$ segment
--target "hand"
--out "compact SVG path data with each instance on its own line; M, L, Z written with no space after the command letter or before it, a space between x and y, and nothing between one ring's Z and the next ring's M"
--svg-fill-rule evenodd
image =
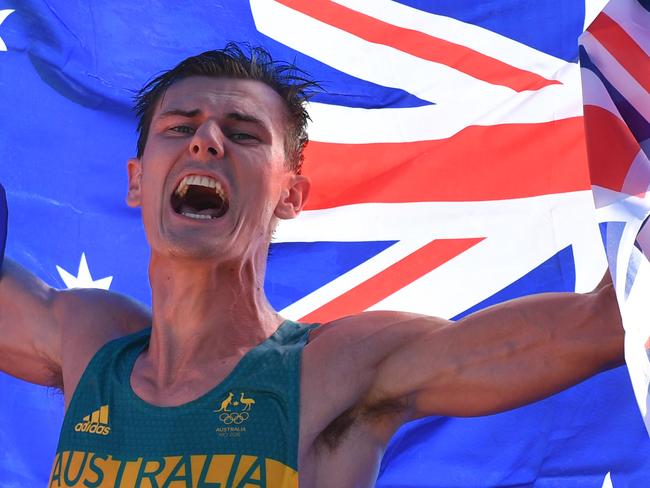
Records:
M608 269L607 268L601 280L594 290L590 293L595 294L609 287L613 287L612 279L610 270Z

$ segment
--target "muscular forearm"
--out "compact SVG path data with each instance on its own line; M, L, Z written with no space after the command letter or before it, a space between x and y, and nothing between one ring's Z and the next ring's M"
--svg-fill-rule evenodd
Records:
M454 341L458 343L458 351L466 356L458 362L461 383L475 392L468 408L468 414L488 413L515 407L542 398L579 382L594 374L623 363L623 331L617 306L611 283L605 283L590 294L557 293L538 295L511 301L474 314L459 322Z

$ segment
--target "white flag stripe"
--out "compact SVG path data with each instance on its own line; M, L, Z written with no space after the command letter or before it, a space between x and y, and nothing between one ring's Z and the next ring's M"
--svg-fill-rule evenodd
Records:
M606 14L619 24L620 27L628 33L636 42L644 52L650 56L650 45L638 41L648 37L648 31L650 28L650 13L639 4L637 0L619 0L617 1L609 2L605 10Z
M640 225L650 213L650 194L641 197L624 193L594 185L593 190L595 200L598 204L596 215L598 222L631 222L638 220Z
M368 81L405 90L427 100L435 101L435 105L395 109L374 109L354 108L313 103L309 107L313 122L309 128L310 138L315 141L353 144L382 142L386 143L444 139L452 136L470 125L484 125L546 122L581 115L579 69L574 63L557 64L554 75L564 83L545 87L535 92L516 93L509 88L495 85L474 78L447 66L418 58L393 48L368 42L303 14L271 0L251 0L251 6L258 30L291 47L300 47L302 51L324 63ZM288 21L294 26L291 30L283 27ZM514 41L507 40L514 45L520 45ZM499 37L503 43L507 39Z
M297 219L281 221L276 232L274 242L309 242L326 241L349 242L412 239L424 235L431 238L453 238L473 236L480 237L508 231L511 226L530 215L539 215L551 211L554 215L566 208L567 215L574 211L576 222L585 217L576 213L585 209L591 197L589 190L516 199L473 202L420 202L398 203L370 203L342 206L330 209L304 211Z
M589 57L605 77L623 97L625 97L646 120L650 122L650 104L647 103L648 93L618 62L596 38L589 32L585 32L581 37L581 42L585 47L589 53Z
M625 341L625 354L632 384L647 429L650 433L650 419L648 407L648 385L650 381L650 363L647 351L644 346L650 336L650 321L646 320L650 313L650 303L648 303L648 290L650 290L650 264L646 258L642 259L629 295L626 300L623 294L624 287L617 288L619 303L626 303L620 308L626 330ZM644 320L640 320L643 316Z
M568 65L567 69L575 72L576 83L569 85L553 85L533 93L525 92L504 100L490 99L489 103L484 99L480 101L469 97L457 100L453 103L407 108L366 109L323 104L312 102L309 109L313 121L309 127L310 139L314 141L350 144L391 143L447 139L469 126L488 126L504 124L528 124L549 122L582 115L583 111L579 96L578 67ZM522 103L523 99L527 99L526 105Z
M297 319L324 305L340 294L348 291L436 238L487 237L484 241L372 307L378 309L406 310L445 317L452 317L503 288L569 245L573 245L576 258L576 290L590 291L601 278L605 268L605 261L595 220L584 217L593 214L593 202L590 191L496 202L453 202L390 204L365 204L336 209L307 212L296 221L282 222L276 234L276 242L398 240L398 243L283 310L283 314ZM535 219L530 216L548 214L553 213L553 219ZM434 302L421 297L439 294L440 298ZM540 221L549 226L545 234L538 228ZM530 239L538 234L546 235L547 239ZM482 273L476 271L487 267L489 271ZM504 260L494 259L495 255L501 256Z
M499 231L467 251L375 305L371 309L396 309L446 317L453 317L476 303L480 302L514 282L531 269L535 268L569 245L573 245L573 252L576 259L576 291L584 292L592 290L601 279L606 268L606 262L595 217L589 220L588 215L593 215L593 202L590 195L581 201L569 206L558 207L553 210L553 219L545 219L530 214L528 219L524 216L512 219L508 229L494 229ZM435 301L421 299L427 296L436 296ZM532 235L539 236L534 240L530 240ZM492 261L492 255L499 258Z
M650 162L646 154L640 149L632 163L629 169L623 184L622 191L629 194L641 193L641 190L647 191L650 184Z
M583 92L583 105L590 105L602 108L608 111L622 121L622 117L602 81L594 72L587 68L581 68L580 72L581 74L583 86L586 88Z
M370 3L366 0L333 0L337 3L388 23L416 31L457 44L462 45L485 55L502 61L512 66L523 70L532 71L547 79L563 80L561 70L566 61L545 53L484 28L445 16L427 13L399 3L388 0L374 0Z
M474 94L478 91L485 95L501 100L512 95L513 90L507 87L490 84L472 77L447 65L422 59L389 46L369 42L354 35L308 16L272 0L251 0L251 7L258 30L292 48L301 50L305 54L313 57L326 64L351 75L383 86L403 89L424 100L435 102L449 99L454 100L463 95Z
M281 315L297 320L320 307L328 303L339 296L376 275L383 270L414 252L432 240L429 236L399 241L358 266L334 279L318 289L280 311Z
M597 16L603 9L608 2L608 0L585 0L585 17L583 27L584 31L593 21Z

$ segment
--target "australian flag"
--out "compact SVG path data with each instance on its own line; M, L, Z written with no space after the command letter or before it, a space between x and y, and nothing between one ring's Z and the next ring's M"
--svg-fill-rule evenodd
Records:
M287 318L320 321L372 309L404 310L455 319L502 300L545 291L589 291L600 281L607 264L591 189L582 106L578 38L606 2L595 0L435 0L195 0L183 2L107 0L0 0L0 179L6 187L10 210L7 254L54 287L103 287L150 303L147 275L148 251L138 212L125 206L126 160L135 153L135 119L130 107L134 92L155 74L186 57L237 40L267 47L277 59L294 61L324 87L310 102L311 126L304 171L313 181L312 196L302 217L279 226L272 248L265 289L273 305ZM602 374L551 398L503 414L473 419L433 417L408 424L397 433L384 455L376 487L559 487L650 487L650 445L626 367ZM0 376L0 487L44 487L49 474L63 411L60 394L4 376ZM647 4L635 2L642 14L639 29L649 29Z

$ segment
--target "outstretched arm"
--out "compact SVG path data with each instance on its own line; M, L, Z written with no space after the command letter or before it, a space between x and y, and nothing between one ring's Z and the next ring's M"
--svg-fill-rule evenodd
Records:
M428 415L475 416L507 410L545 397L577 383L599 372L623 364L623 331L611 282L604 280L595 291L583 295L571 293L553 293L531 296L503 303L470 315L457 323L444 326L439 319L424 317L409 320L409 332L406 336L396 327L386 328L382 334L394 334L396 347L379 362L366 401L374 403L392 399L402 399L410 411L410 419Z
M8 259L3 259L0 253L0 370L24 380L48 386L63 387L63 362L66 355L75 360L89 359L87 355L108 339L145 326L149 323L148 311L128 298L101 290L57 290L48 286L27 270ZM0 244L4 243L6 232L2 217L7 215L4 193L0 185Z

